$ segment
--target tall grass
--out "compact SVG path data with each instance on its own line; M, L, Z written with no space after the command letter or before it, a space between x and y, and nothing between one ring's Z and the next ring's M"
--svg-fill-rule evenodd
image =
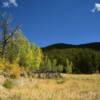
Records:
M10 90L5 89L5 90L0 91L0 96L1 100L100 100L100 75L70 75L66 74L68 75L62 75L65 77L62 79L57 79L59 80L51 79L46 79L26 78L22 80L24 81L25 79L25 83L23 85L17 86L16 86Z

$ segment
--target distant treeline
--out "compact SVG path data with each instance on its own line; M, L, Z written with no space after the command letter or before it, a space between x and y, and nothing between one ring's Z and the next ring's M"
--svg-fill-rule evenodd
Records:
M55 60L56 64L55 64L58 70L64 73L84 73L88 74L93 73L100 73L100 54L99 47L100 43L95 43L91 44L85 45L80 46L82 45L78 46L80 47L71 45L59 44L55 45L44 48L42 48L44 53L44 55L46 55L50 61L49 62L53 63L53 60Z

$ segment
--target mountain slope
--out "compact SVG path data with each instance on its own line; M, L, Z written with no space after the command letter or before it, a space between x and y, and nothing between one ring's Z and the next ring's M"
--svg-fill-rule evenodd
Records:
M47 59L47 56L50 62L51 60L51 64L54 60L56 63L57 68L59 66L63 66L62 70L63 69L64 70L62 72L66 73L68 69L65 69L69 66L71 65L68 65L72 63L72 73L93 73L97 71L100 72L100 43L98 42L93 42L95 43L91 43L76 45L68 44L58 43L60 44L55 44L42 48L44 54L44 58L46 57ZM99 67L96 67L97 66Z
M86 48L95 50L99 51L100 49L100 42L95 42L91 43L83 44L77 45L67 44L61 43L50 45L41 49L46 50L59 49L63 49L76 48Z

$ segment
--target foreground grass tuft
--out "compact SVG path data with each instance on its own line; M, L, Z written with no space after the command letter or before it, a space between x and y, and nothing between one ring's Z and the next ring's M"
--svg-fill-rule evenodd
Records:
M3 85L4 87L8 89L12 89L14 85L11 80L7 80L9 79L5 80L4 84Z

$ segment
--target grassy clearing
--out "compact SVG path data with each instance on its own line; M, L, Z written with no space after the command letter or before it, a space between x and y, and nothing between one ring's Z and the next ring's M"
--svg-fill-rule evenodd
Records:
M100 100L100 75L96 74L92 75L75 75L63 74L64 78L63 79L59 79L55 80L56 79L34 79L36 78L21 79L19 80L23 80L22 81L21 85L18 86L18 85L11 89L10 90L5 88L0 88L0 100Z

